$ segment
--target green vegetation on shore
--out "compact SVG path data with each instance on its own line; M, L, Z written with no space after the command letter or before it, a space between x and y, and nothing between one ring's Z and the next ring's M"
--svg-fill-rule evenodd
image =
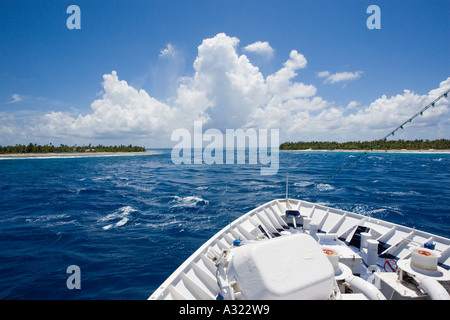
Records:
M450 140L446 139L440 139L436 140L414 140L410 141L406 140L398 140L386 141L382 140L368 141L353 141L340 143L336 142L321 142L317 141L307 142L285 142L280 145L280 150L305 150L309 149L316 150L336 150L334 149L343 150L400 150L404 149L409 150L427 150L431 149L442 150L450 149Z
M143 147L129 145L127 146L124 145L106 146L101 145L93 146L92 147L90 143L88 146L70 146L62 144L59 146L55 146L50 143L49 145L39 145L31 143L27 145L16 144L15 146L0 146L0 154L8 154L31 153L62 153L85 152L144 152L147 150Z

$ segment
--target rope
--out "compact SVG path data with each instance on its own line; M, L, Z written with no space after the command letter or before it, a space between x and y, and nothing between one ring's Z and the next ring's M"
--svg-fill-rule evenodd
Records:
M419 116L422 116L425 111L431 107L434 107L437 102L443 97L447 98L450 91L450 88L434 100L431 103L424 107L411 117L393 130L381 139L386 141L389 136L394 136L395 132L401 129L403 129L406 124L410 123ZM318 182L311 185L306 186L306 188L300 192L305 194L308 189L312 189L330 180L340 173L344 169L348 167L357 162L367 155L367 152L363 152L354 158L353 160L349 161L336 170L325 178ZM374 150L375 144L370 147L370 150ZM379 144L376 144L377 148L379 148Z

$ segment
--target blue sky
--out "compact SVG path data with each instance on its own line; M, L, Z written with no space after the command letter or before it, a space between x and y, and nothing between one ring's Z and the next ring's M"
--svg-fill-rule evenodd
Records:
M247 127L280 129L281 140L360 140L380 138L433 99L437 95L450 87L449 1L263 1L259 0L223 1L105 1L4 1L0 2L0 145L20 143L129 143L158 147L171 146L170 133L177 128L191 128L194 121L199 119L219 129ZM449 104L447 98L415 125L401 133L400 139L450 138L449 121ZM74 4L81 8L81 30L70 30L66 27L67 7ZM369 30L366 25L368 5L379 5L381 12L381 29ZM259 49L252 50L247 46L259 42ZM292 69L286 68L289 61L296 65Z

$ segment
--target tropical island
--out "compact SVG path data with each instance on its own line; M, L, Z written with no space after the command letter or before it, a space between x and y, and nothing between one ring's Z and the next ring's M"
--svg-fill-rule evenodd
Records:
M280 145L280 150L327 150L336 151L340 150L347 151L353 150L360 151L358 150L377 151L390 151L394 150L401 151L421 151L440 150L438 151L450 150L450 139L424 140L419 140L389 140L359 141L353 141L340 143L336 142L320 141L305 142L301 141L297 142L285 142Z
M52 144L39 145L30 142L28 145L17 144L13 146L0 146L0 158L25 157L23 158L42 157L76 157L114 155L124 155L141 154L146 153L146 149L144 147L129 145L127 146L123 145L105 146L100 144L96 146L89 145L85 146L76 146L78 145L71 146L63 144L56 146Z
M145 152L146 150L144 147L128 145L128 146L123 145L105 146L101 145L93 146L90 144L87 146L69 146L64 144L60 144L60 146L54 146L53 144L39 145L31 143L27 145L16 144L15 146L0 146L0 154L42 153L69 153L92 152Z

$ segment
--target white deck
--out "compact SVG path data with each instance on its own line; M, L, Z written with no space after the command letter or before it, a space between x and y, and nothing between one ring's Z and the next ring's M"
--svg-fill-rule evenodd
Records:
M450 239L358 214L300 200L289 199L289 209L299 210L301 215L297 220L297 230L283 217L287 208L285 199L269 202L247 213L228 225L205 243L184 262L149 298L150 300L181 299L217 299L220 292L216 277L217 268L213 256L221 254L222 250L232 247L234 239L249 240L259 240L281 236L287 233L303 232L304 222L310 219L310 224L317 227L317 236L325 238L337 238L347 244L353 250L358 251L359 247L352 248L352 244L359 246L360 233L365 232L370 233L370 238L378 241L378 256L399 259L408 258L410 254L409 247L431 242L435 243L435 251L440 253L439 266L448 270L450 266ZM353 266L353 273L358 270L359 266ZM379 258L382 263L384 259Z

